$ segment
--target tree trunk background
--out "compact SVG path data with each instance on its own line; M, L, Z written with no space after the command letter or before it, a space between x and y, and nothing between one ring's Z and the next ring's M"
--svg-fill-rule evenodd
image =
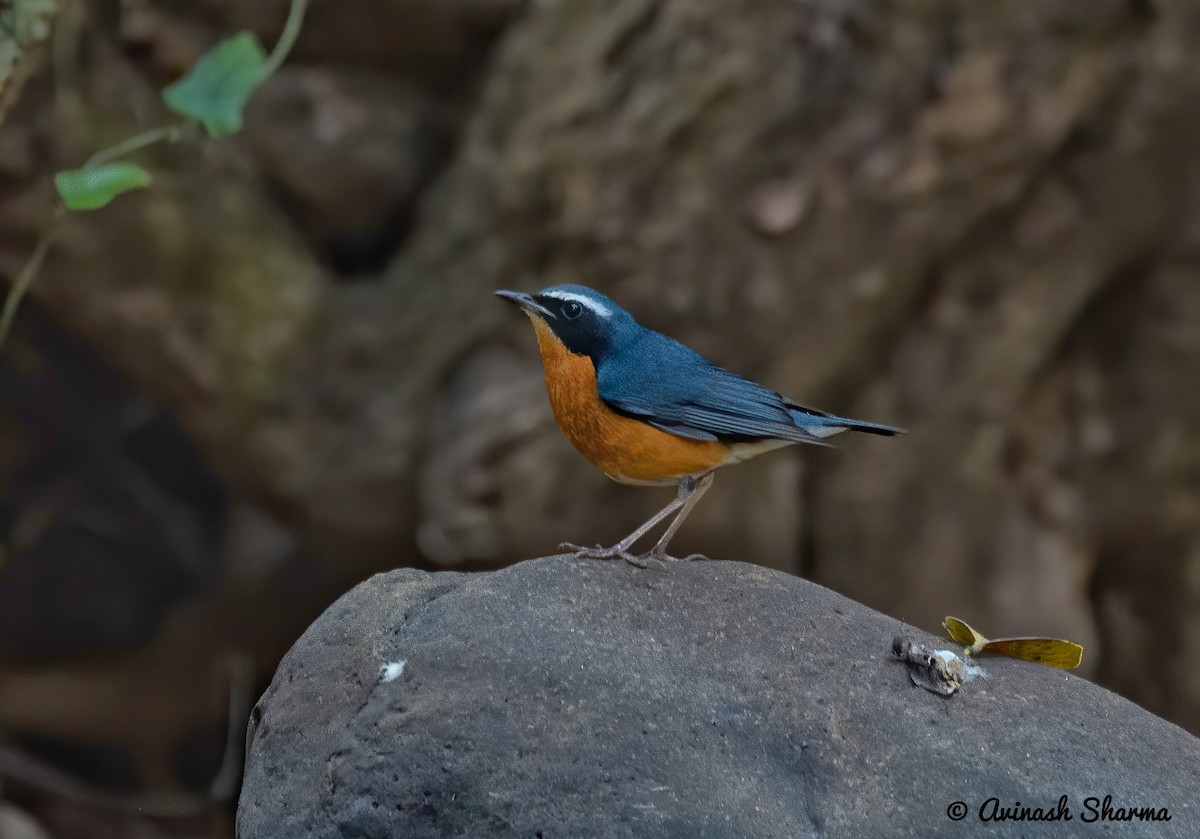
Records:
M612 295L647 324L807 404L910 428L902 439L839 438L840 451L786 451L722 472L676 547L791 570L928 630L955 613L990 634L1051 634L1084 642L1087 673L1157 713L1200 732L1200 223L1194 199L1200 184L1200 7L1183 0L963 4L954 0L735 0L467 0L315 3L295 59L250 102L246 133L234 141L171 148L144 159L159 174L156 188L70 220L6 358L3 478L16 524L46 506L45 469L87 487L73 454L102 450L139 475L162 458L127 454L129 434L161 420L167 452L200 451L188 492L168 484L168 524L142 496L140 511L158 522L179 605L108 645L138 663L222 626L203 655L248 647L262 677L309 617L355 578L394 565L486 568L547 552L559 542L615 540L666 500L665 492L615 486L573 451L552 423L529 325L491 297L492 290L581 281ZM163 117L156 93L218 35L250 26L271 42L287 3L144 3L86 15L64 72L34 79L0 134L0 272L13 276L46 220L50 172ZM0 682L0 724L13 731L62 732L53 712L29 713L50 688L20 668ZM138 784L178 784L149 754L201 714L189 687L140 748ZM0 645L7 660L27 663L52 648L64 679L77 677L82 653L66 638ZM74 398L95 376L93 363L116 371L112 387ZM46 547L33 580L60 560ZM71 370L46 383L45 366Z

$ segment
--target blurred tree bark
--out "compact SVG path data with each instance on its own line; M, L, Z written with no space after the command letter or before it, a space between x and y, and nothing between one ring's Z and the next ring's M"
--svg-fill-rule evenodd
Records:
M450 149L441 157L398 143L396 155L413 154L406 220L387 268L347 282L291 224L299 203L335 200L293 188L282 202L275 187L291 178L260 150L285 148L252 131L244 145L169 151L158 160L163 188L73 221L35 293L68 324L170 408L234 484L271 509L313 544L346 561L501 561L544 553L558 540L601 541L619 535L664 499L609 484L569 448L552 425L525 321L491 299L496 288L579 280L613 294L648 323L800 400L911 428L902 440L847 440L842 451L780 454L722 474L679 550L758 561L803 573L908 621L932 628L947 613L959 614L989 633L1062 633L1084 642L1101 675L1132 699L1200 730L1200 8L1184 0L967 4L953 0L739 2L719 8L702 0L573 0L531 2L508 27L482 77L449 82L445 100L462 118ZM154 101L154 89L119 56L99 50L107 71L80 81L92 112L136 114ZM0 268L8 272L35 234L49 161L35 153L21 197L0 204ZM456 20L469 32L495 31L516 4L462 3ZM261 94L264 101L307 83L317 114L260 131L317 132L322 119L311 83L284 75ZM55 126L32 107L24 115L25 142L37 149ZM307 175L317 181L363 163L330 157ZM324 104L335 127L355 94Z

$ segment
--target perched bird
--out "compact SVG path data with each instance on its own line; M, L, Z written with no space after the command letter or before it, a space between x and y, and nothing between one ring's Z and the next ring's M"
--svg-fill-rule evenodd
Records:
M631 315L606 296L586 286L556 285L535 294L501 290L495 294L520 307L533 323L542 360L549 399L558 424L575 447L616 482L641 485L678 485L677 498L622 540L609 548L563 544L583 557L621 558L643 567L648 559L665 560L667 545L712 481L715 469L784 446L799 443L826 445L824 438L848 430L884 435L903 433L900 428L841 417L796 404L772 390L719 367L672 338L638 324ZM674 512L675 516L655 546L641 558L630 552L636 542Z

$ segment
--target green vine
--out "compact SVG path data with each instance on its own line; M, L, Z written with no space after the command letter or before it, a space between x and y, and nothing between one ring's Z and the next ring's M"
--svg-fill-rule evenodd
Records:
M94 210L105 206L122 193L151 185L153 176L138 164L122 159L131 153L160 143L172 144L198 135L201 125L210 137L226 137L241 130L243 109L251 94L283 65L299 35L309 0L292 0L287 21L269 56L254 35L246 31L220 41L202 55L186 75L165 89L161 95L167 107L185 117L179 123L149 129L91 155L81 168L57 172L54 181L59 198L49 222L13 282L0 313L0 347L5 345L21 301L37 277L67 212Z

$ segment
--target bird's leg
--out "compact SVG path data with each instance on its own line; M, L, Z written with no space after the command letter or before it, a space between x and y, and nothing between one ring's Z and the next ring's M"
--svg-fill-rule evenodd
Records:
M608 548L598 546L589 548L569 543L562 543L559 547L572 550L579 557L604 559L621 558L640 567L646 567L646 562L629 552L630 548L649 531L669 515L687 506L697 489L697 482L689 475L680 482L676 498L618 543ZM711 481L711 473L701 480ZM673 521L672 528L677 527Z
M643 561L650 560L662 561L676 559L667 555L666 550L669 543L695 505L705 493L713 481L714 473L710 471L703 475L684 499L679 512L650 552L643 557ZM684 559L697 558L701 555L690 555Z

